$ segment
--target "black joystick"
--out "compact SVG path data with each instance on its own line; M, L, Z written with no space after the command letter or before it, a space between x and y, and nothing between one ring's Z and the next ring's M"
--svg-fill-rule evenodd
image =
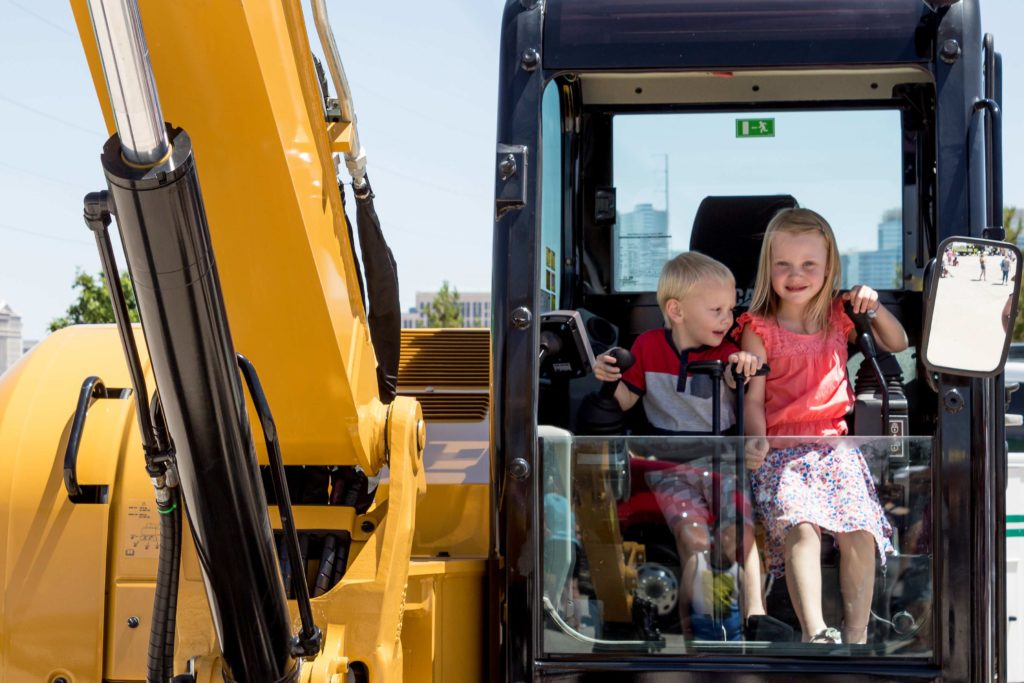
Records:
M547 330L543 330L540 335L540 346L538 356L538 365L543 364L546 358L550 355L556 355L562 350L562 339L556 334Z
M620 371L623 374L634 365L635 359L631 352L621 347L614 347L605 354L613 357L616 362L616 366ZM613 398L620 380L615 380L602 383L599 393L602 398Z
M577 431L582 434L593 435L616 435L624 433L625 423L625 416L614 396L620 380L603 383L599 391L586 395L580 407L577 422ZM615 359L617 368L623 373L635 364L635 359L629 351L618 346L605 353Z
M871 326L870 317L865 313L854 313L851 301L844 301L844 309L848 317L853 321L857 335L857 344L865 358L870 364L874 374L881 400L882 433L886 433L890 420L890 408L889 393L885 377L878 359L878 352Z
M853 322L857 333L857 344L864 356L869 359L873 359L878 357L877 349L871 327L870 319L867 313L854 313L851 301L844 301L844 308L847 315Z

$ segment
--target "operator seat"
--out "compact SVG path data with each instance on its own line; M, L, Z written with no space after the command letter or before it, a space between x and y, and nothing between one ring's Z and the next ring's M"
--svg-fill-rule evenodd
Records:
M738 307L745 309L750 303L757 271L762 240L768 224L778 211L799 206L796 200L792 195L763 195L759 196L709 196L704 198L698 208L694 220L690 240L690 250L700 252L725 264L733 273L736 279Z

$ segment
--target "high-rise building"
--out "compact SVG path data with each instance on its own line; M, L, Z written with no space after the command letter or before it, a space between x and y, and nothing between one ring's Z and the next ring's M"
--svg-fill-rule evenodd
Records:
M489 292L458 292L459 304L461 311L462 327L490 327L491 321L491 296ZM426 312L427 306L432 304L439 292L416 292L416 306L402 315L402 329L428 327L428 320Z
M615 288L620 291L647 291L656 289L661 269L668 258L669 248L668 212L655 209L651 203L637 204L632 211L618 214L614 232L616 249Z
M22 354L22 323L21 318L6 302L0 301L0 374L10 367Z
M850 288L858 284L866 285L875 289L895 289L900 287L902 274L902 253L903 249L901 213L899 209L890 209L884 213L877 229L877 249L872 251L852 251L841 254L842 278L842 288Z

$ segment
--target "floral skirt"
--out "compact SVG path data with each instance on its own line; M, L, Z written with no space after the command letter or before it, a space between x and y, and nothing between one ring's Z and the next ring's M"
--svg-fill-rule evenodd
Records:
M795 447L771 450L760 468L752 474L751 481L755 504L766 528L766 551L770 576L781 578L785 572L785 539L792 527L808 521L826 532L843 533L861 530L872 533L883 564L887 553L892 553L892 529L880 504L869 469L859 449L816 444L804 444Z

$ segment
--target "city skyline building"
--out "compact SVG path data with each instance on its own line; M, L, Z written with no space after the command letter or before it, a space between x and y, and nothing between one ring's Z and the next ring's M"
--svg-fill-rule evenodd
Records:
M652 203L642 203L636 205L632 211L618 213L614 231L616 247L615 272L615 288L619 291L644 291L656 289L661 270L669 255L668 211L655 209Z
M491 292L458 292L462 321L462 327L490 327L491 321ZM426 311L428 305L432 304L439 292L416 292L416 306L403 313L401 323L402 329L428 328Z
M0 300L0 373L4 372L23 355L22 322L21 316L4 301Z
M842 288L848 289L858 284L866 285L875 289L890 289L899 288L902 274L902 251L903 247L902 224L902 217L900 209L894 208L883 213L881 221L877 227L877 248L872 251L849 251L841 254L842 278Z

